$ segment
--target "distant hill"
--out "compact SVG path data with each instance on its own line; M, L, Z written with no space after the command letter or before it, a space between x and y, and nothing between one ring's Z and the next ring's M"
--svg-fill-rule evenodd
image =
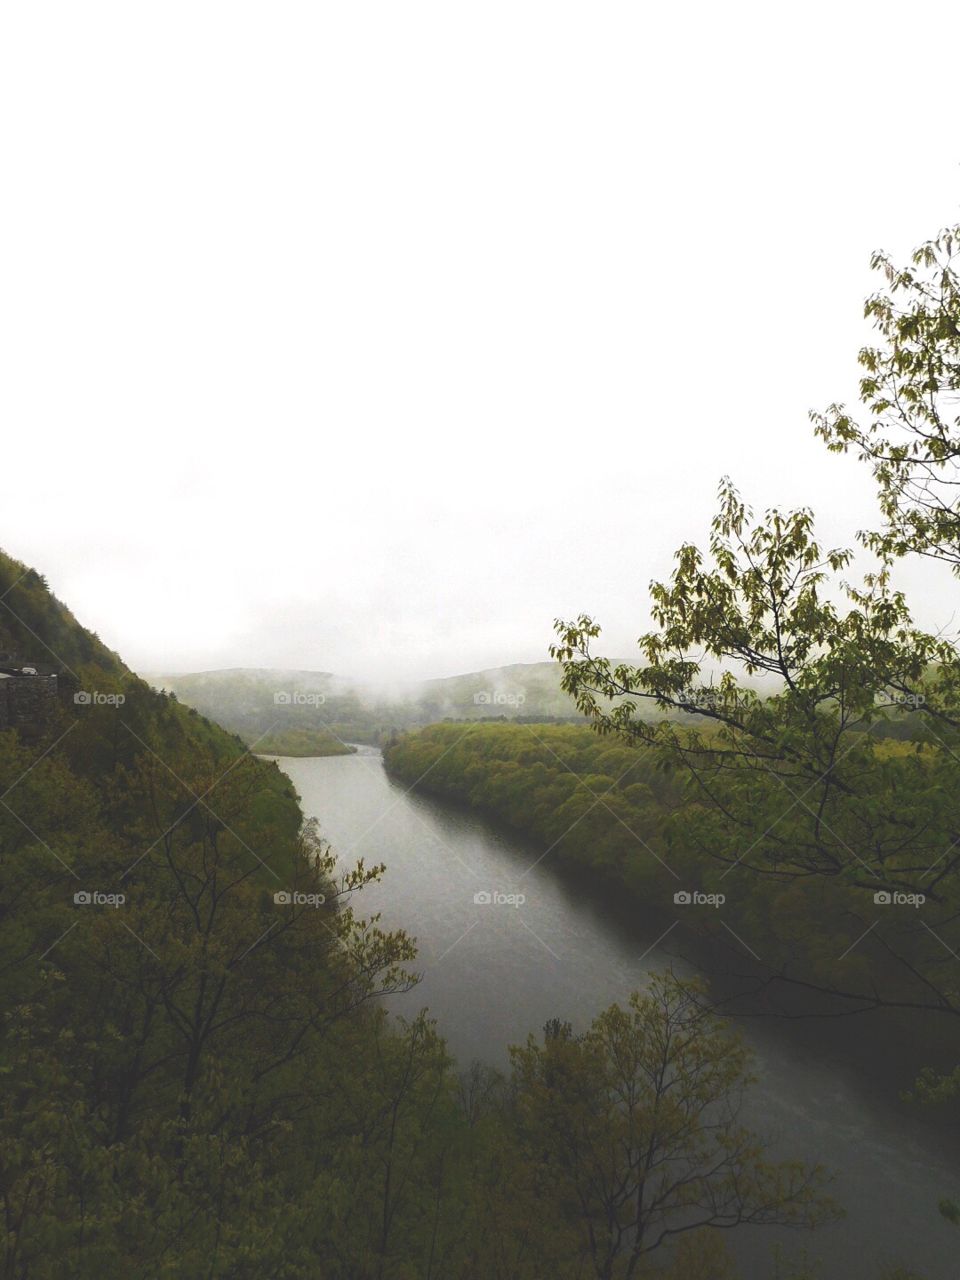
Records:
M385 734L446 719L483 719L494 718L580 721L582 717L560 687L560 667L553 662L512 665L450 677L388 685L357 681L324 671L239 668L196 673L147 677L159 689L164 689L253 744L261 735L297 730L326 731L345 741L376 742Z
M338 754L346 743L382 744L399 732L448 720L583 724L587 722L561 687L562 669L556 661L509 665L417 682L378 683L358 681L326 671L272 668L235 668L194 673L146 676L147 681L234 733L261 754L318 755ZM875 736L913 739L925 736L920 715L895 708L870 728ZM700 717L659 710L653 701L637 700L637 718L695 723ZM779 690L773 680L739 675L740 684L765 697ZM704 669L704 682L718 678L719 670Z
M331 735L343 742L380 743L399 730L416 728L446 720L474 721L503 720L522 722L583 724L585 719L561 687L561 666L555 661L509 665L417 682L377 683L354 680L325 671L261 668L236 668L195 673L147 676L151 683L234 732L251 746L292 730ZM637 715L643 719L688 719L681 713L663 713L651 702L639 701ZM745 680L760 689L762 682Z

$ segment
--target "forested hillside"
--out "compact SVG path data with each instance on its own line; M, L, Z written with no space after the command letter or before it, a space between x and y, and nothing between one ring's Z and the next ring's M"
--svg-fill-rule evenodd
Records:
M327 734L347 742L377 743L398 729L425 725L442 719L581 720L579 712L561 688L559 670L553 662L514 665L452 677L386 686L350 680L325 672L282 670L228 670L152 677L155 686L175 693L182 701L234 731L253 745L265 734L302 733Z
M449 725L399 735L383 749L386 767L408 785L473 807L531 838L542 857L585 876L596 891L614 891L619 901L659 910L666 925L679 926L674 943L698 941L725 953L720 966L753 977L744 990L777 989L776 1007L806 984L823 999L821 1012L872 1008L874 984L881 981L894 993L902 1018L916 1017L929 1007L929 991L921 970L943 971L945 947L960 947L954 890L929 878L921 925L917 903L876 901L877 886L867 874L820 879L796 874L786 866L782 876L757 876L747 846L717 842L718 812L687 773L658 767L652 753L574 725ZM948 840L949 813L940 829L932 823L938 795L954 762L928 745L881 741L860 733L855 766L860 786L899 796L891 829L899 841L904 830L922 832L932 860ZM951 1065L956 1041L942 1021L905 1022L916 1041L916 1065ZM854 845L858 822L829 812L825 818L839 844ZM880 946L847 949L862 933L883 924ZM853 990L860 998L836 1003L836 993ZM898 863L888 857L888 875L894 883ZM900 861L919 857L916 842ZM701 742L723 743L707 731Z
M702 1008L701 992L664 974L625 1008L601 1011L590 1030L575 1037L561 1018L514 1052L510 1081L476 1070L461 1079L426 1016L391 1024L377 998L410 987L414 948L402 933L386 934L349 905L381 867L340 868L314 829L302 826L296 796L278 769L251 756L239 741L136 678L46 592L40 579L4 557L2 645L29 660L38 645L86 697L62 702L29 734L0 731L0 972L5 1016L0 1054L0 1198L5 1226L0 1275L11 1280L120 1277L330 1277L335 1280L526 1280L660 1275L686 1280L732 1275L723 1245L731 1227L816 1223L832 1215L819 1171L792 1164L770 1165L736 1116L750 1063L734 1035Z

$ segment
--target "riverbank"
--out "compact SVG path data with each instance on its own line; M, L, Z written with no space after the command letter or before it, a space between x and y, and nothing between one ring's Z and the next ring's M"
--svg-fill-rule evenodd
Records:
M601 1008L645 987L653 971L688 972L698 958L674 942L677 930L663 937L660 919L542 852L544 848L458 804L438 801L387 776L375 751L348 758L280 762L301 796L305 813L316 817L345 865L358 857L388 864L383 881L364 890L358 910L381 914L383 927L403 927L416 937L422 982L413 992L387 1001L392 1011L407 1018L426 1005L462 1067L473 1058L503 1068L508 1044L522 1042L551 1018L567 1018L582 1031ZM873 1086L877 1071L836 1065L807 1022L796 1024L745 1018L736 1022L755 1056L758 1080L745 1099L743 1122L770 1136L772 1155L820 1161L838 1175L834 1193L849 1211L848 1223L808 1233L733 1232L742 1280L774 1275L770 1246L780 1242L788 1254L803 1249L825 1261L817 1280L880 1280L884 1267L900 1261L926 1280L950 1280L956 1233L936 1211L939 1198L959 1194L955 1146L931 1118L884 1100ZM526 896L521 905L475 904L474 894L483 890ZM859 1023L843 1020L853 1035ZM882 1071L882 1055L872 1065Z
M851 946L885 920L873 905L864 919L862 892L837 884L782 885L736 868L731 875L676 835L686 800L677 780L649 769L639 752L582 729L547 726L435 726L396 738L384 748L384 764L391 776L438 801L464 807L528 844L533 857L543 858L579 892L598 895L612 914L645 919L656 937L668 930L670 948L710 975L712 991L727 1012L743 1020L776 1019L801 1047L815 1022L817 1042L829 1050L835 1066L856 1072L893 1107L903 1107L900 1095L911 1088L923 1067L949 1072L960 1058L955 1019L924 1010L856 1010L861 1006L825 992L830 987L870 990L872 980L901 980L881 947ZM956 1128L959 1117L956 1107L942 1109L937 1122ZM700 893L701 901L676 901Z

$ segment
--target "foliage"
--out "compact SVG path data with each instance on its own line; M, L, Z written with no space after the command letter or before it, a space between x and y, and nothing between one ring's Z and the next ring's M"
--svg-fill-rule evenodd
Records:
M249 746L260 755L283 757L321 757L354 754L357 748L340 741L332 732L321 729L298 728L269 732L252 741Z
M937 928L939 939L916 923L917 908L895 910L875 904L870 886L813 876L756 874L747 857L738 865L718 857L710 842L718 824L693 782L680 771L658 769L652 751L574 726L438 725L400 736L383 751L387 767L408 785L475 808L534 840L541 858L589 878L595 890L624 903L661 913L664 928L682 922L670 935L675 943L709 955L714 969L733 969L736 989L749 994L787 970L795 985L844 992L841 982L862 984L856 1007L873 1008L878 1001L873 985L883 978L889 1003L895 990L904 1009L887 1013L889 1034L903 1041L903 1065L907 1070L943 1053L933 1026L923 1035L908 1021L915 1003L925 1009L930 990L911 970L923 959L938 963L943 939L953 937L953 921ZM938 774L928 763L932 750L892 741L879 742L860 734L865 761L893 785L916 788L910 800L915 813L930 805ZM722 909L695 907L678 912L674 894L692 890L725 897ZM882 921L885 947L851 947L851 942ZM924 787L908 780L919 769ZM840 1010L853 1002L838 994ZM931 902L923 907L932 923Z
M99 1280L101 1276L395 1280L540 1280L546 1272L562 1280L599 1274L560 1197L544 1202L528 1143L538 1143L535 1118L520 1121L522 1086L476 1071L463 1083L426 1012L407 1021L387 1019L381 998L414 985L412 941L357 913L364 886L383 875L383 866L342 868L312 822L304 824L292 786L279 769L172 697L150 689L96 642L26 574L8 588L8 609L51 631L59 661L108 700L64 704L30 736L0 732L0 988L4 1011L0 1049L0 1205L4 1226L0 1273L4 1280ZM704 1242L668 1254L667 1266L716 1277L715 1249ZM10 637L22 652L29 630Z
M960 454L960 293L956 266L960 227L952 227L918 248L905 268L878 253L872 261L886 283L864 306L878 333L877 345L862 349L860 394L867 425L838 403L813 418L817 432L835 453L853 451L869 465L877 485L882 524L858 535L876 563L854 581L852 552L819 546L810 509L753 515L725 479L708 549L681 546L671 580L651 584L653 628L640 638L640 663L613 662L594 653L600 627L589 615L558 621L554 656L562 665L564 686L599 732L642 747L656 766L676 769L699 800L690 831L703 855L760 881L779 883L825 942L838 909L850 912L851 946L813 985L846 1001L853 1012L877 1007L912 1008L948 1021L954 1063L959 1055L960 990L955 962L960 942L960 653L955 636L928 633L914 623L906 595L894 585L900 560L925 556L960 573L960 504L957 465ZM907 707L922 743L900 751L875 750L867 730L896 707ZM672 712L697 709L713 732L652 723L638 712L643 704ZM943 1090L925 1086L918 1093L938 1102L955 1094L955 1073L947 1072ZM760 697L747 681L761 673L771 680L770 696ZM797 981L784 963L779 980ZM873 894L885 911L869 911Z
M835 453L854 449L873 469L885 522L881 529L862 534L863 542L889 561L914 553L944 561L960 573L960 508L957 501L957 463L960 456L960 419L956 414L956 393L960 387L960 284L956 263L960 245L960 227L949 227L917 249L906 267L898 267L883 253L874 254L872 266L883 275L887 287L868 298L864 314L873 321L883 341L860 351L860 399L870 418L865 428L857 423L843 405L831 405L825 414L812 414L817 432Z
M794 1164L768 1165L763 1159L761 1142L738 1123L740 1099L747 1081L747 1052L718 1019L701 1009L704 987L659 974L645 993L634 993L626 1010L615 1004L598 1016L584 1035L575 1037L566 1023L548 1027L540 1044L531 1036L525 1047L512 1050L520 1140L544 1198L566 1204L582 1250L590 1256L598 1277L640 1276L643 1262L670 1239L748 1224L813 1225L835 1211L823 1194L823 1172Z
M841 577L851 566L851 552L821 548L809 509L754 518L728 480L722 484L708 554L689 544L680 549L672 579L651 586L654 629L640 639L642 664L613 663L592 653L600 627L587 615L558 625L554 655L563 665L565 687L598 730L647 748L653 762L680 770L699 801L689 832L704 855L754 877L795 884L817 913L828 885L831 901L850 911L855 928L871 929L866 948L883 962L884 991L871 990L872 977L849 965L824 983L860 1008L883 1002L960 1015L960 988L949 962L960 943L958 918L960 662L954 641L915 626L904 594L892 586L892 557L912 551L943 557L949 522L951 440L960 443L960 427L943 416L957 383L957 289L950 258L958 239L951 231L915 254L914 267L897 273L879 256L890 290L866 303L887 344L860 355L869 373L861 390L875 422L863 432L838 407L818 422L834 448L855 442L874 463L887 524L864 540L884 558L857 586ZM865 732L891 710L906 705L923 724L926 745L899 751L878 750ZM697 709L712 732L651 723L636 714L645 702L670 711ZM884 930L871 906L875 894L925 900L923 911L888 912ZM761 697L742 680L761 672L775 681L771 696ZM703 680L708 660L723 671L718 680ZM895 424L904 439L895 446L889 434ZM860 890L861 908L852 905L850 890Z

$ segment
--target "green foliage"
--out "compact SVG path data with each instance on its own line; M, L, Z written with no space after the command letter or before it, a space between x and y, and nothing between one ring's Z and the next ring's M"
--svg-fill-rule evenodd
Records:
M663 874L667 820L682 794L668 774L652 772L629 746L600 743L586 727L549 725L468 725L439 724L397 737L383 748L387 768L420 789L467 803L542 841L557 859L597 874L620 887L625 880L634 891L663 900L671 883Z
M24 577L33 622L52 625L65 660L76 659L83 687L113 695L113 701L63 705L36 737L0 732L0 1201L4 1227L0 1274L5 1280L99 1280L102 1276L388 1280L559 1280L632 1274L598 1263L562 1192L544 1201L542 1172L530 1153L548 1140L523 1085L475 1069L462 1082L425 1012L407 1022L389 1020L380 1000L413 986L411 939L357 913L364 886L383 875L383 866L341 868L312 822L304 825L293 788L274 763L257 759L240 741L132 675ZM657 1274L716 1277L731 1274L715 1243L693 1234ZM584 1059L579 1077L596 1098L610 1089L599 1060ZM751 1147L729 1153L746 1182L757 1175ZM795 1187L782 1183L783 1213L793 1213ZM605 1114L612 1127L619 1123L609 1096Z
M855 441L874 463L888 525L866 541L885 557L878 571L849 582L851 552L820 547L809 509L754 518L728 480L723 482L707 555L691 544L680 548L671 580L651 585L654 628L640 639L641 664L614 663L592 652L601 628L589 616L558 623L554 655L562 665L564 686L598 730L645 748L652 765L677 769L697 803L685 820L685 839L730 872L778 884L784 914L817 921L826 962L835 935L831 922L848 917L851 943L869 929L869 939L817 979L859 1008L883 1004L960 1015L960 985L948 962L960 946L960 755L960 656L952 639L925 633L913 623L905 596L891 585L892 557L911 551L943 557L950 530L947 506L925 507L908 477L925 476L931 493L960 443L960 422L944 417L957 383L957 289L950 258L958 242L952 232L915 254L914 267L898 273L880 258L891 292L867 303L887 346L861 354L871 373L861 391L875 422L859 435L847 417L819 421L834 448ZM872 733L891 711L906 706L923 726L924 743L896 750L876 748ZM675 712L697 710L710 730L649 721L637 713L644 704ZM872 905L875 893L923 899L923 910L889 912L883 930ZM771 681L771 694L762 698L747 681L761 673ZM886 432L893 423L910 444L894 446ZM707 664L721 676L707 680Z
M125 670L118 656L106 648L96 636L78 625L72 614L49 590L43 576L0 551L0 653L8 652L24 658L31 657L38 662L75 669L91 665L102 672L118 676Z
M757 874L753 857L718 856L729 813L710 806L699 783L679 768L663 769L652 751L638 751L633 743L572 726L437 725L398 737L383 750L387 767L407 784L472 807L532 838L549 859L584 874L622 900L662 910L665 922L678 918L672 895L679 889L725 894L724 909L687 912L682 918L687 938L696 935L735 955L740 963L762 956L769 973L789 964L793 978L834 990L860 983L858 1006L871 1007L877 999L871 985L882 977L889 997L926 1008L930 989L911 970L925 959L950 979L942 941L956 936L949 903L925 902L924 915L939 936L917 922L917 908L878 908L866 870L858 879L800 874L781 857L782 874ZM871 776L879 794L903 792L899 820L927 821L932 807L943 803L938 790L951 761L929 747L876 739L856 733L859 783ZM745 822L787 823L791 794L763 786L773 777L764 770L759 779L744 772L743 791L735 794ZM687 750L697 739L720 753L722 740L717 730L695 731L664 724L650 727L658 736L675 735ZM859 832L852 817L826 810L824 840L852 846ZM884 946L850 948L850 943L882 919ZM797 844L787 850L794 861L813 854ZM727 785L738 762L734 759L722 777ZM795 840L800 824L796 818L790 830Z
M861 427L842 405L832 405L825 414L812 414L817 432L834 452L853 450L872 467L886 524L879 530L862 533L863 542L889 561L914 552L946 562L960 573L960 511L956 495L956 467L960 449L960 419L956 414L956 393L960 386L960 284L956 264L960 243L960 227L950 227L916 250L908 267L898 267L883 253L874 254L872 266L884 276L887 288L868 298L864 314L874 322L883 343L860 350L860 398L870 420Z
M0 1194L4 1231L0 1276L14 1280L102 1277L327 1277L331 1280L620 1280L625 1277L720 1280L733 1274L722 1240L730 1227L779 1223L808 1226L833 1215L821 1170L764 1161L760 1141L737 1123L737 1101L750 1079L745 1050L706 1009L703 989L662 976L578 1035L559 1017L513 1052L509 1081L475 1069L460 1080L428 1016L391 1023L379 1000L413 985L411 940L355 913L353 899L384 867L340 869L280 771L185 705L139 681L49 593L40 575L0 554L0 649L60 668L106 699L57 709L30 735L0 732ZM727 893L733 918L789 978L864 1007L928 1010L954 1027L960 1004L954 959L960 946L960 656L953 641L920 630L891 578L896 558L917 553L960 568L960 513L953 476L960 453L960 305L953 228L919 249L905 270L877 255L888 288L866 303L882 341L860 353L866 428L836 405L815 422L831 450L856 449L877 478L884 527L860 535L881 566L852 585L850 551L820 547L809 509L753 516L725 481L708 551L682 546L671 581L652 585L654 628L642 638L639 664L594 656L599 626L587 616L558 624L557 669L506 668L373 698L316 673L221 673L169 682L236 732L263 751L329 748L338 737L366 740L435 718L481 719L499 708L481 696L505 691L512 725L453 723L390 739L387 762L413 783L473 804L545 840L559 858L642 900L662 900L682 882ZM943 1107L956 1096L957 1071L926 1071L915 1097ZM924 896L924 906L875 915L876 893ZM521 724L571 711L589 717L600 736L574 726Z
M813 937L798 941L807 957L823 951L814 974L799 979L846 1000L850 1009L912 1008L948 1021L947 1037L957 1061L960 989L955 962L960 942L960 654L955 637L927 634L914 623L905 595L892 585L897 561L912 554L940 561L960 573L960 504L955 476L960 453L960 287L956 267L960 226L921 246L901 269L880 253L872 260L887 285L865 303L880 339L860 352L860 397L869 421L862 427L841 404L813 416L816 430L834 452L853 450L870 466L877 485L883 524L858 536L880 565L854 582L851 551L819 546L811 510L769 511L756 520L725 479L708 549L681 546L671 579L651 584L653 629L641 637L639 663L613 662L593 652L601 627L589 616L557 621L553 655L562 665L564 687L599 732L644 748L652 765L676 770L697 798L684 837L728 872L781 887L775 902L780 936L804 921ZM871 736L904 707L918 740L899 749L878 749ZM671 712L698 710L713 730L652 723L638 711L644 705ZM942 1103L955 1092L956 1073L932 1074L917 1091L926 1101ZM851 946L831 957L835 921L847 916ZM874 893L908 906L879 915L866 905ZM761 697L748 681L767 676L771 696ZM779 978L797 981L784 957Z
M553 1025L539 1044L533 1037L512 1052L519 1140L544 1199L566 1205L580 1250L590 1256L598 1276L636 1275L644 1259L675 1237L745 1224L779 1223L811 1226L836 1213L823 1191L823 1172L796 1164L769 1165L762 1157L762 1143L738 1123L739 1101L748 1082L748 1056L741 1043L700 1006L705 989L698 983L684 983L667 974L653 977L648 992L633 994L626 1010L615 1004L598 1016L584 1035L575 1038L566 1027Z
M250 742L251 749L261 755L285 757L321 757L354 754L357 748L342 742L331 732L321 729L298 728L269 732Z

